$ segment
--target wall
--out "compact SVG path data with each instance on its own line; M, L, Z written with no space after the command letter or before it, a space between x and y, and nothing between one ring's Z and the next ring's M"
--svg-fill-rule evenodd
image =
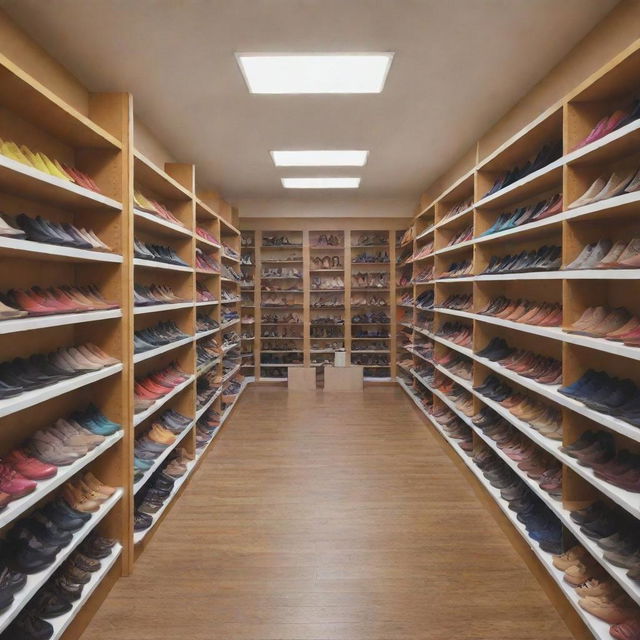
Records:
M639 37L640 13L640 0L622 0L552 71L499 120L488 129L480 139L477 146L477 155L480 160L491 153L529 122L561 99L584 80L635 41ZM422 203L431 202L463 173L471 168L470 160L476 150L472 149L468 152L445 173L427 187L421 199Z

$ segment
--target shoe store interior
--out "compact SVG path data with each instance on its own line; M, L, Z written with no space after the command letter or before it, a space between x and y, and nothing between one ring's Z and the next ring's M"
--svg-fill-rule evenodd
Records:
M640 640L640 0L0 0L0 640Z

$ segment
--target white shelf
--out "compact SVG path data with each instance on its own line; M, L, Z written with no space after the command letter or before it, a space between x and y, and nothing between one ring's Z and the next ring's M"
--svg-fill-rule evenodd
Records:
M196 243L198 243L212 248L217 250L221 249L221 245L212 242L200 236L199 234L195 233L194 236L196 240Z
M452 222L461 218L473 211L475 205L472 205L464 209L458 213L446 219L440 221L431 228L432 229L440 228L446 226Z
M134 415L134 426L136 426L149 417L175 396L192 383L195 378L192 374L185 382L181 383L159 399L150 407L144 411Z
M165 345L146 351L134 355L133 362L137 363L178 348L194 341L194 336L189 336L189 337L175 341Z
M168 221L156 215L134 208L134 223L139 226L146 228L158 234L173 236L177 235L186 236L192 236L191 231L184 227Z
M117 254L101 251L95 251L62 246L0 236L0 254L5 255L10 255L23 258L31 258L41 260L54 260L76 262L89 261L94 262L123 263L123 257Z
M564 213L559 213L544 219L524 224L510 229L474 238L471 243L480 244L498 240L525 232L537 229L544 229L555 225L559 225L566 218Z
M192 272L193 268L189 266L176 265L159 261L148 260L139 258L134 258L133 261L134 266L155 269L168 270L182 272Z
M212 301L208 301L196 302L194 306L198 307L211 306L220 304L218 300L214 300Z
M169 446L154 460L153 464L133 485L133 492L135 494L144 486L151 476L162 463L179 444L193 428L195 424L195 420L188 424L180 434L178 434L174 443Z
M135 544L139 544L154 528L164 512L173 502L178 492L182 486L188 480L196 465L196 459L187 463L187 469L185 473L175 481L170 494L158 511L154 514L150 514L153 520L151 526L142 531L134 532L133 539Z
M0 154L0 186L3 191L33 199L43 201L50 205L57 205L77 209L98 209L114 211L122 211L122 204L113 199L67 181L18 162Z
M73 552L110 511L120 499L123 493L122 489L118 488L114 494L102 504L99 510L93 514L90 520L78 531L74 533L69 544L57 554L55 561L48 567L42 571L34 574L28 575L26 585L17 593L11 606L0 615L0 631L4 630L9 624L29 602L60 566Z
M614 145L617 141L622 139L629 135L637 132L640 128L640 120L634 120L634 121L610 133L605 136L569 153L564 156L565 164L572 164L580 160L589 160L589 156L605 149L610 145Z
M94 322L122 317L122 311L119 309L99 311L91 311L79 313L58 314L46 316L34 317L27 317L4 320L0 320L0 335L46 328L91 322Z
M197 340L214 334L220 331L220 327L217 328L197 333L196 334L195 339Z
M195 306L192 302L180 302L182 303L163 304L159 304L147 306L134 306L134 314L136 315L160 312L164 312L173 310L187 308Z
M105 367L101 370L77 376L31 391L26 392L14 397L0 400L0 417L6 416L38 404L103 379L120 372L123 368L123 364L117 364Z
M49 479L38 481L36 489L31 493L24 497L9 503L5 509L0 513L0 528L4 527L42 500L46 496L64 483L124 437L123 430L119 431L108 437L99 445L71 465L58 467L57 475Z
M79 612L104 578L115 564L120 556L122 551L122 546L118 543L112 548L111 553L108 557L101 560L101 566L99 570L91 574L89 581L83 588L81 597L76 601L72 603L73 607L70 611L61 616L47 620L53 627L53 633L49 640L59 640L73 621Z
M220 330L223 330L236 324L240 322L240 318L238 318L227 322L220 325Z
M465 248L471 248L476 240L472 238L472 239L449 246L445 247L434 252L434 255L441 255L458 250Z

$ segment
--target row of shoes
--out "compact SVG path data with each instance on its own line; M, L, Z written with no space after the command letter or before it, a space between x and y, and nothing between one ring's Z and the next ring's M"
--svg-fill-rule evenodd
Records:
M336 315L330 314L332 315L316 316L311 318L310 322L311 326L328 325L344 325L344 316L337 314Z
M223 411L233 404L234 404L237 399L242 388L242 384L245 377L238 373L226 384L221 397Z
M239 360L239 354L229 353L224 358L222 363L223 369L223 377L227 378L229 374L237 368L240 364Z
M293 297L282 295L268 295L263 297L261 304L262 307L289 307L296 308L302 306L301 301Z
M172 495L176 480L186 473L189 465L195 458L193 454L188 453L185 448L179 448L174 451L163 465L153 475L147 484L135 495L134 528L135 532L143 531L151 527L154 521L153 517L163 506Z
M451 263L445 271L438 274L437 278L442 279L463 277L472 273L473 263L471 259L467 259L465 260Z
M206 367L211 367L214 363L218 361L223 352L222 348L218 343L214 336L198 341L196 348L196 368L199 373Z
M231 303L240 302L241 298L235 291L223 288L221 290L221 295L220 300L222 304L227 303Z
M413 278L412 282L416 284L427 283L434 279L434 267L435 266L431 265L420 270Z
M406 265L410 263L413 255L412 249L410 245L402 251L397 253L396 260L396 265Z
M310 337L315 339L322 338L343 338L344 331L342 326L337 325L335 326L312 326L310 329Z
M138 209L156 216L170 223L183 227L185 226L165 205L161 203L146 197L138 190L134 190L134 204Z
M196 281L196 302L213 302L218 301L216 297L201 281Z
M288 377L288 369L285 367L280 368L276 367L271 367L267 368L260 368L260 376L263 378L270 378L286 380Z
M234 260L240 260L240 253L232 247L226 243L222 242L223 255Z
M176 362L173 362L163 369L150 373L143 377L136 379L134 387L134 409L136 413L144 411L151 407L162 398L173 390L177 386L188 380L191 376L180 367Z
M437 336L462 347L471 348L472 346L473 332L471 327L461 323L445 322L438 330L436 333Z
M136 438L134 446L134 481L139 481L147 471L152 468L157 458L176 442L177 436L184 432L192 423L191 419L174 410L170 410L163 413L158 419L154 420L150 428Z
M515 210L501 213L490 227L477 237L482 237L509 230L534 222L545 219L563 211L563 199L561 194L555 194L555 195L531 205L516 208Z
M244 233L241 236L241 247L254 247L255 245L255 239L253 235L248 235Z
M412 283L412 273L410 269L406 269L399 273L396 279L396 287L400 288L409 287Z
M485 348L477 352L478 356L488 359L499 364L507 369L525 377L529 378L541 384L552 385L560 384L562 379L562 362L555 358L536 354L530 351L510 347L503 338L494 337Z
M435 295L433 289L428 289L430 290L426 290L417 296L415 300L415 307L419 309L426 310L432 310L434 307Z
M389 274L382 272L359 272L352 275L352 288L389 288Z
M199 313L196 318L196 332L201 333L211 331L218 329L220 325L217 320L211 317L204 314Z
M221 419L219 412L215 408L211 407L197 420L196 431L196 448L201 449L209 443L217 429L220 427Z
M288 262L297 263L302 263L303 259L301 254L293 253L286 255L280 253L270 256L262 254L261 259L262 264L277 263Z
M313 276L311 279L311 290L344 290L344 279L340 276L323 277Z
M302 364L303 360L300 355L292 354L286 354L280 355L264 353L261 356L261 364L275 364L279 365Z
M389 300L385 297L374 295L364 296L366 295L356 295L351 297L351 301L350 303L352 307L389 307Z
M135 353L141 353L190 337L184 332L172 321L166 322L161 322L157 324L135 332L133 340Z
M371 311L364 313L360 313L352 316L351 324L388 324L392 321L390 317L385 311Z
M640 238L634 238L630 240L621 240L614 243L607 239L603 239L585 246L576 259L563 268L569 270L596 269L627 269L640 267Z
M459 214L468 209L473 205L473 196L459 202L452 206L442 218L439 222L443 222L449 219L454 217Z
M311 248L332 247L343 247L343 242L342 238L332 234L320 234L319 236L311 241Z
M298 351L300 346L297 342L293 341L273 342L266 340L262 342L261 347L262 351Z
M241 282L243 277L241 273L237 271L232 267L224 264L222 264L220 270L221 276L233 281L237 282Z
M406 367L422 379L420 380L430 386L435 387L435 373L436 371L432 364L422 361L414 365L412 358L408 358L402 362Z
M118 308L118 303L106 300L95 285L80 287L63 285L44 289L37 286L23 290L13 289L0 295L0 319L13 319L27 316L33 317L114 309Z
M389 352L389 345L385 342L377 342L359 342L358 344L354 344L351 348L351 351L382 351Z
M254 324L255 324L255 317L251 315L243 315L241 318L241 324L245 325Z
M500 491L501 498L508 502L508 508L517 514L517 520L524 525L530 538L538 543L541 549L548 553L559 554L565 552L567 545L563 538L564 534L562 524L547 505L529 488L517 474L513 471L494 453L487 449L483 449L473 456L473 461L480 469L487 480L492 486Z
M562 305L558 303L537 302L524 299L519 299L514 301L503 296L498 297L498 298L491 300L483 310L479 311L480 314L500 318L508 321L546 327L556 327L561 325L563 316Z
M452 247L467 241L471 240L473 236L473 224L471 224L461 230L456 234L452 236L451 240L444 247Z
M81 345L61 348L48 354L35 354L27 358L18 358L0 363L0 399L15 397L27 392L35 390L85 374L98 371L120 362L113 358L92 342Z
M49 640L54 634L54 627L49 620L65 614L72 610L74 605L81 597L85 587L91 579L91 575L102 568L102 561L110 556L116 544L116 540L91 534L70 556L29 602L28 606L20 612L2 634L2 640ZM1 595L2 602L8 602L11 597L25 586L27 578L25 574L7 568L4 572L5 586Z
M222 312L221 317L223 324L236 320L240 321L240 316L238 312L234 310L226 310Z
M587 307L578 320L564 331L575 334L605 339L623 343L628 346L640 347L640 318L623 307L613 309L603 306Z
M188 300L180 297L175 294L171 288L165 285L159 285L153 284L149 286L140 285L136 283L134 286L134 306L146 306L162 304L171 304L188 302Z
M593 431L587 430L576 441L568 445L559 448L562 452L578 460L580 465L592 468L596 477L621 488L636 493L640 493L640 456L625 449L618 449L613 434L606 431Z
M268 236L262 235L262 247L286 246L301 247L303 242L292 242L289 237L285 235L279 236Z
M222 334L222 345L224 352L228 351L233 348L239 346L241 338L235 331L229 331Z
M407 262L414 262L428 257L433 254L434 248L434 240L429 240L409 258Z
M437 307L439 308L463 311L471 311L473 300L472 294L455 294L450 296L442 303ZM431 297L433 297L433 292L429 290ZM430 307L433 308L433 303Z
M336 255L332 256L312 256L311 260L313 268L317 270L322 269L341 269L343 265L341 264L340 257Z
M434 324L433 314L430 313L420 312L417 316L414 323L413 323L416 328L422 329L432 333L433 332ZM411 317L409 313L409 321L411 321Z
M544 403L538 396L514 391L514 389L494 374L489 374L481 384L474 387L475 391L498 403L518 419L526 423L547 438L561 441L563 437L562 422L562 413L558 406Z
M363 233L358 236L357 242L352 243L352 247L360 247L373 246L388 245L388 238L386 235L379 233Z
M399 247L403 247L409 244L413 241L415 234L414 227L412 226L407 229L407 230L403 232L398 241L397 244Z
M326 295L320 296L316 295L310 302L310 308L313 309L336 308L344 308L344 300L342 296L330 296Z
M536 445L528 438L489 408L486 407L472 417L473 423L486 435L492 439L503 453L516 463L519 469L539 484L540 488L554 498L558 499L562 498L562 464L554 457Z
M255 281L252 275L243 273L241 282L240 280L240 285L241 289L254 289L255 285Z
M567 209L573 209L609 199L627 193L631 193L640 190L640 169L637 167L632 167L613 172L611 175L603 175L597 178L582 195L569 205Z
M122 428L105 417L91 404L85 412L78 412L65 419L61 418L48 427L36 431L23 445L8 452L0 462L0 509L4 509L9 503L30 494L37 489L38 482L55 477L60 466L68 466L86 455L104 441L106 437Z
M611 376L605 372L589 369L577 380L573 383L557 389L560 393L582 403L595 411L621 419L636 426L640 426L640 390L634 381Z
M263 279L302 279L303 275L301 270L297 268L287 267L276 267L272 268L263 269L261 276Z
M519 273L537 271L554 271L560 269L562 262L562 250L560 246L554 245L549 246L545 245L536 250L524 250L517 254L509 254L505 256L492 256L487 267L482 272L482 274L515 273Z
M379 366L388 367L390 363L389 355L381 354L372 354L374 353L367 354L357 353L357 350L352 353L352 364L363 366Z
M261 321L262 324L302 324L302 319L300 315L296 313L289 313L287 314L266 314L262 316Z
M457 383L450 379L440 376L440 378L434 385L440 392L448 397L456 407L456 411L470 418L474 415L473 396ZM431 366L425 363L427 367Z
M352 264L386 264L390 263L390 258L387 251L379 251L375 253L365 252L361 253L353 257Z
M0 212L0 236L27 240L35 242L95 251L111 252L112 248L105 243L91 230L84 228L79 228L71 224L50 221L38 216L34 218L22 214L12 217L5 213Z
M201 248L197 247L196 249L195 262L195 268L207 272L217 274L221 273L221 267L220 263L213 255L205 253Z
M363 339L374 339L378 338L388 339L390 336L389 330L384 327L378 327L369 329L365 329L358 327L352 333L352 338Z
M340 341L338 342L311 342L311 351L329 350L334 352L344 350L344 342Z
M134 257L142 259L180 266L189 266L186 262L176 254L173 248L165 245L159 245L148 243L134 239Z
M434 343L430 341L420 342L410 343L405 346L406 350L411 353L418 356L424 360L433 361L434 351Z
M433 405L433 394L422 386L414 376L407 376L401 369L401 378L402 378L414 399L429 413Z
M449 371L453 374L465 380L470 381L473 376L473 361L461 354L455 351L450 351L445 354L433 359L435 362Z
M196 389L197 406L199 410L204 406L217 394L221 387L222 383L222 376L214 370L211 370L203 375L201 375L197 378Z
M429 414L442 428L446 435L456 442L459 447L469 455L473 450L473 439L472 432L458 416L444 405L441 405L437 407L431 406Z
M219 248L222 246L219 240L213 235L205 229L197 225L195 231L196 235Z
M583 140L573 147L572 151L583 147L609 134L618 129L623 127L640 118L640 100L634 99L630 106L625 109L618 109L612 114L606 116L599 120L587 136Z
M24 165L40 171L54 177L77 185L97 193L101 193L100 189L94 181L86 174L66 164L61 163L56 159L50 159L47 155L40 151L33 152L30 148L23 144L19 146L14 141L6 141L0 140L0 154Z
M562 141L554 141L542 147L533 160L529 160L521 167L516 167L497 178L491 188L483 197L486 197L499 191L519 180L542 168L561 157L562 153Z
M241 257L241 265L246 266L255 266L254 262L253 261L253 256L250 254L243 254Z

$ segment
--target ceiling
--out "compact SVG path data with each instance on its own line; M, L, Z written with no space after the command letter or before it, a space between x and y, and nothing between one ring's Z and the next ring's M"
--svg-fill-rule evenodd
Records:
M280 184L280 176L315 175L362 175L358 197L415 197L538 81L616 4L616 0L141 0L0 0L0 6L93 91L132 91L137 115L165 144L178 161L195 162L202 183L216 186L228 199L288 196ZM377 95L249 95L233 53L243 52L330 52L395 51L384 93ZM274 168L269 149L339 148L371 150L365 168L315 169Z

